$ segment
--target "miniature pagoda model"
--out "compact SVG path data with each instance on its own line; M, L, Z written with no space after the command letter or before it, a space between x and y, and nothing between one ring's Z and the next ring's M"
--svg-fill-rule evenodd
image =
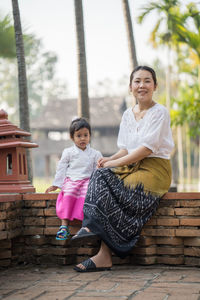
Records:
M35 188L33 187L28 179L27 161L26 148L31 148L38 147L38 145L24 138L25 137L31 136L31 134L19 128L8 121L8 114L4 110L0 110L0 193L18 193L35 192Z

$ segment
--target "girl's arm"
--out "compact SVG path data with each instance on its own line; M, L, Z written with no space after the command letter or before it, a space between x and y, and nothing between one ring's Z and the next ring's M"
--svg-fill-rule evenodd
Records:
M128 154L128 151L125 149L120 149L118 152L113 155L109 157L102 157L98 160L97 164L97 168L105 167L104 166L104 164L109 161L113 161L122 157Z
M69 162L69 149L65 149L62 154L61 158L58 163L56 170L56 174L53 183L53 185L46 189L45 193L53 192L51 191L56 191L57 189L61 189L63 183L65 178L66 172Z
M63 151L60 161L58 163L56 170L56 174L53 182L53 186L56 186L60 188L62 187L64 180L66 176L66 172L69 164L70 158L70 148L68 148Z
M114 160L110 160L104 163L103 166L104 167L118 167L131 164L139 161L150 155L152 152L153 151L144 146L140 146L135 150L130 153L120 157Z

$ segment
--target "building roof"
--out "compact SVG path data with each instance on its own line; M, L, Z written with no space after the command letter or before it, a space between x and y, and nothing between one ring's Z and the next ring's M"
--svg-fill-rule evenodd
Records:
M67 99L65 100L53 99L48 101L47 105L43 107L39 116L31 122L31 128L39 130L66 130L69 126L73 118L77 116L77 99ZM90 102L90 123L93 128L98 127L104 128L105 127L118 127L120 123L123 112L126 108L125 102L123 98L115 97L107 97L103 98L91 98L89 104Z
M68 147L72 146L73 144L71 140L65 140L55 141L45 138L43 139L38 139L37 142L39 146L39 148L34 150L33 152L33 156L37 156L37 155L41 156L57 154L59 156L60 156L63 150ZM92 137L91 140L91 147L98 150L102 152L103 155L108 156L106 155L111 155L119 150L117 146L117 135L115 136L102 136L99 138Z

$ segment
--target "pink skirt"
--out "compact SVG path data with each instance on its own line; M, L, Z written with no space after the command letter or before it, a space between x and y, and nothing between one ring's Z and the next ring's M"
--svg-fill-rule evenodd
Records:
M74 219L83 220L83 207L88 186L89 180L89 178L88 178L81 180L72 181L70 178L66 178L64 181L62 188L58 196L56 204L56 212L59 219L65 219L72 220Z

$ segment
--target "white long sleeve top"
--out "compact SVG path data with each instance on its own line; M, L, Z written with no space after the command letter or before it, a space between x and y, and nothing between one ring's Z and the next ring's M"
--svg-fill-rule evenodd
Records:
M58 187L61 188L66 177L69 177L72 181L88 178L90 177L92 173L96 168L97 162L100 157L102 157L102 154L98 151L92 148L91 148L89 144L84 151L79 148L74 144L73 146L65 149L64 150L61 157L60 161L59 161L57 166L56 173L53 183L53 185Z
M163 105L156 103L153 107L149 108L143 118L138 121L136 121L134 114L131 107L126 110L123 115L118 136L118 140L117 144L120 149L126 149L130 153L134 150L143 145L153 151L148 157L157 157L166 159L170 159L170 154L174 147L174 143L170 126L170 117L167 110Z

